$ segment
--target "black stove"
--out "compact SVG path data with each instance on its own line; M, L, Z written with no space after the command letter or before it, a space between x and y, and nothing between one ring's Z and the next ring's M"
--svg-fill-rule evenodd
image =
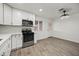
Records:
M23 37L23 48L26 47L34 45L34 32L33 32L30 30L26 30L28 29L22 31Z

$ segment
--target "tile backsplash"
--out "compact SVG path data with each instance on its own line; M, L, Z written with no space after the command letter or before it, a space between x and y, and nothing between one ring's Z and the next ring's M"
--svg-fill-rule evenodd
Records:
M12 26L0 25L0 34L6 34L17 33L21 33L22 29L22 27L18 26Z

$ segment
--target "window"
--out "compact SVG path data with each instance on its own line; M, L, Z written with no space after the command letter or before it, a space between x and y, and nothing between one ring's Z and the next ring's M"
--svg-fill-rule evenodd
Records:
M41 21L37 21L36 19L35 24L34 31L42 31L43 27L43 22Z

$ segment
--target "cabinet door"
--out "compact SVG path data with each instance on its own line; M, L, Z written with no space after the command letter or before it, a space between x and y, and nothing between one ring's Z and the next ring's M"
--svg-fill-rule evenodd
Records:
M11 25L12 21L12 8L6 4L4 4L4 24L7 25Z
M8 39L2 44L0 48L1 48L0 52L0 56L9 56L11 51L11 38Z
M22 46L22 35L21 34L17 34L17 48L21 48Z
M0 51L0 56L4 55L3 54L3 51L1 49Z
M4 56L4 45L3 45L1 46L0 47L0 56Z
M5 47L4 51L5 55L4 53L5 56L9 56L9 54L8 51L9 53L8 48L9 50L8 45L9 41L7 41Z
M2 43L2 47L0 51L0 56L7 56L7 49L8 51L7 46L8 46L7 41L3 44Z
M28 13L27 13L23 11L22 12L22 19L24 19L28 20L29 18L29 17Z
M6 50L7 48L6 55L9 56L10 55L11 49L11 38L9 38L7 44L7 46Z
M10 52L11 52L11 36L9 39L8 47Z
M5 47L3 47L0 51L0 56L5 56Z
M3 24L3 5L4 4L0 3L0 24Z
M16 49L17 48L17 44L15 43L17 43L16 39L16 35L12 35L12 49Z
M12 12L13 16L13 20L12 21L13 25L22 25L22 15L20 10L16 9L13 8L13 14Z

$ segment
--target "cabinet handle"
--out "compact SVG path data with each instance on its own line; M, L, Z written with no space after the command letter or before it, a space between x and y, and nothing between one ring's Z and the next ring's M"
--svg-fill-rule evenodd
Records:
M10 46L10 44L8 44L8 49Z

